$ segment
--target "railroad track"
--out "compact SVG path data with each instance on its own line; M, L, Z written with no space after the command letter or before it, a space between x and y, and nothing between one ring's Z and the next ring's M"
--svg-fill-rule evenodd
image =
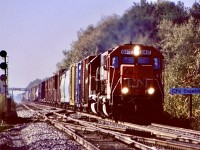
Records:
M144 144L150 145L157 148L164 148L162 147L169 149L200 149L200 139L199 132L197 131L180 128L169 126L161 125L152 123L150 126L143 126L129 123L125 122L119 122L118 124L126 126L129 131L132 130L136 131L134 130L141 131L138 133L143 133L142 136L146 135L144 136L152 135L151 138L149 138L141 137L141 134L139 134L139 136L132 137L132 139L134 139L139 142L146 143ZM106 119L102 119L102 121L106 121L113 122L113 120ZM80 113L91 117L93 115L82 113ZM101 119L101 118L94 116L96 118ZM139 132L133 132L134 134Z
M66 112L61 110L55 110L49 111L49 108L44 115L43 119L50 122L52 124L59 129L62 130L72 137L78 142L86 148L89 149L132 149L131 147L118 140L115 140L118 138L113 137L113 135L109 133L105 129L103 130L97 127L89 125L90 124L85 122L85 124L84 125L83 121L80 121L78 126L77 124L78 122L79 121L72 118L67 118L71 123L65 123L67 122L66 118ZM32 105L30 109L32 111L34 111L34 106L38 111L38 106L34 105ZM29 109L29 106L23 105L28 109ZM44 113L44 109L42 109L43 111ZM41 115L41 113L38 114ZM65 122L62 122L64 121L65 119ZM73 120L73 124L72 122Z
M199 133L192 130L186 130L178 128L174 128L169 126L164 126L157 124L152 124L149 126L144 126L123 122L116 123L111 120L107 119L103 119L99 117L93 115L82 113L72 112L74 111L68 112L63 109L57 109L49 106L47 107L41 106L37 104L31 105L27 105L23 106L34 111L38 111L38 115L44 120L49 122L61 130L72 136L75 140L88 149L131 149L135 148L140 149L184 149L188 150L195 149L200 149L200 142ZM81 116L79 118L71 117L71 113ZM193 134L197 137L191 136Z
M164 125L152 123L151 126L152 127L157 129L158 130L166 131L178 135L177 140L187 142L187 143L200 144L200 131L196 131L194 130L181 128L175 127Z

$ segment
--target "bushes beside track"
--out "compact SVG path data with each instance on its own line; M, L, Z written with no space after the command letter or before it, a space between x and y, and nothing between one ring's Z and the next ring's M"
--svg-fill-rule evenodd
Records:
M5 119L6 105L5 99L5 95L1 94L0 95L0 123L3 122L1 121ZM16 112L16 105L13 99L11 101L11 110L12 112Z
M163 47L162 51L165 57L166 65L164 74L165 96L165 106L164 104L165 111L169 113L173 118L190 120L190 124L193 129L200 130L199 123L200 125L200 95L192 95L192 118L190 118L190 95L171 95L169 92L171 88L200 88L200 61L199 63L200 57L200 20L197 20L191 17L187 22L178 25L168 20L163 20L159 27L159 32L161 39L161 47Z

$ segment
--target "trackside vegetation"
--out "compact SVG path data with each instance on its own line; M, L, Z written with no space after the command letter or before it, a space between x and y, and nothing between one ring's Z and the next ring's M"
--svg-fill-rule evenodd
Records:
M171 21L167 20L162 21L159 26L159 34L162 40L161 41L162 50L165 55L166 64L165 73L165 109L173 116L180 118L189 118L189 95L170 95L169 92L170 88L175 87L192 87L190 88L200 87L200 22L192 17L187 21L179 25L175 24ZM193 119L193 125L198 128L200 123L200 95L192 95L193 103L193 116L192 121Z
M5 117L3 116L6 111L6 106L5 99L5 95L4 94L0 94L0 118ZM11 111L16 111L16 105L13 99L11 101Z
M14 126L12 125L6 124L5 121L5 114L6 110L5 95L4 94L0 94L0 132L6 129L11 128ZM11 100L11 111L15 112L16 110L16 105L14 101L15 100Z
M176 123L179 118L181 123L186 122L194 129L200 130L199 123L200 125L200 95L193 95L193 117L189 119L189 96L185 95L172 95L168 92L170 88L181 87L191 88L190 87L200 88L200 2L195 2L191 8L184 7L184 3L180 2L176 3L168 1L164 1L157 3L148 2L144 0L139 3L135 3L121 16L114 15L102 18L96 25L90 25L85 29L81 29L77 34L77 40L71 43L71 48L63 51L63 60L57 64L57 69L65 69L69 67L71 63L77 62L88 56L103 52L115 46L131 42L154 46L163 52L165 56L165 69L164 73L165 95L165 101L164 106L165 112L169 118L176 118Z

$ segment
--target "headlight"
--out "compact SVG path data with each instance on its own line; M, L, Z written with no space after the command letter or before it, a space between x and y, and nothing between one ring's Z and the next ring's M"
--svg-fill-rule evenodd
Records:
M151 95L154 94L155 90L154 88L153 88L149 88L147 92L149 92L147 93Z
M125 88L122 88L121 92L124 94L127 94L129 90L127 87L123 87Z
M134 57L135 56L139 56L140 52L140 47L139 46L135 46L133 50Z

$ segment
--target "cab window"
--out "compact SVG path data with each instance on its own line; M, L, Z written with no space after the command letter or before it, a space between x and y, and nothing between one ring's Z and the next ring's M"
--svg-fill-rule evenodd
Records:
M154 58L154 69L160 69L160 59L158 58Z
M138 64L149 64L150 62L149 57L138 57Z
M135 61L133 57L123 57L123 64L134 64Z
M119 64L119 60L118 56L114 56L113 58L112 56L112 65L114 68L118 68Z

